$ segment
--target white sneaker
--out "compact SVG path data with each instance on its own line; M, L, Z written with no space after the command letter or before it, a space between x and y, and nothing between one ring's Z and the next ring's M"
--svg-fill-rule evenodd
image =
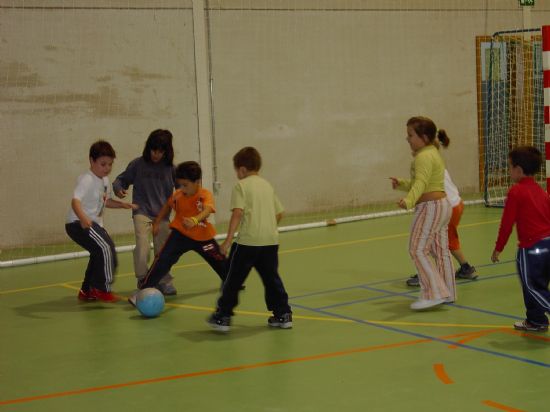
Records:
M446 301L446 300L442 298L438 299L429 300L421 298L411 304L410 308L414 310L422 310L431 308L440 305Z
M137 295L138 292L136 292L127 298L128 302L133 306L136 307Z

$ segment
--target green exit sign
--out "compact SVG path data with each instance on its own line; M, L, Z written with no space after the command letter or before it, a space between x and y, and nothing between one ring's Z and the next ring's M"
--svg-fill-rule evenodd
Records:
M521 6L534 6L535 4L535 0L519 0L520 7Z

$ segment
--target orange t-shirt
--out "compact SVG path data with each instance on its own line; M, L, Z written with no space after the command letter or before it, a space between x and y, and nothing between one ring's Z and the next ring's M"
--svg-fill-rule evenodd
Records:
M184 235L192 239L200 241L205 241L214 238L216 232L214 226L205 219L195 226L190 229L186 228L183 224L183 218L196 216L203 211L206 206L209 206L212 210L211 214L215 212L213 196L208 190L201 188L194 195L189 197L185 196L181 190L176 190L167 201L175 212L175 216L170 225L170 227L177 230Z

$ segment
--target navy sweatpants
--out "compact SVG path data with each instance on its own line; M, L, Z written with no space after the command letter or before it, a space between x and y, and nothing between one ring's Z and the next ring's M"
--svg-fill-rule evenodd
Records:
M255 268L260 276L264 286L265 292L265 300L267 308L277 316L287 313L291 313L291 309L288 303L288 296L278 272L278 245L262 246L249 246L233 243L230 253L228 275L223 285L222 294L218 300L217 307L217 311L223 316L229 316L233 315L233 308L237 306L238 302L238 295L241 287L244 283L252 268Z
M550 281L550 238L545 238L538 242L530 248L519 248L517 254L517 267L521 282L523 291L523 296L526 309L526 317L529 322L536 325L548 325L549 321L545 313L550 311L550 292L548 288Z
M81 288L85 293L91 288L95 288L108 293L111 289L111 285L114 281L114 276L117 265L117 257L114 244L111 238L105 229L95 222L92 225L89 229L82 228L79 221L75 221L65 225L66 232L70 238L90 253L90 257Z
M182 234L174 229L172 229L165 243L156 257L147 274L139 286L142 289L152 287L156 287L160 281L170 270L173 265L178 261L182 254L192 250L198 253L214 270L223 282L225 280L227 271L227 260L225 256L221 254L218 244L214 238L206 241L200 241L192 239Z

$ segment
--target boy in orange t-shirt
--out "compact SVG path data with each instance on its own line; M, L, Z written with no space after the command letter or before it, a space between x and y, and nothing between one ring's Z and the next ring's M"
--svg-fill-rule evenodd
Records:
M139 289L143 289L157 286L161 280L184 253L193 250L203 257L224 282L227 271L227 259L220 251L219 245L214 238L216 233L214 227L207 219L210 214L215 212L214 200L212 194L201 186L202 172L199 163L192 161L187 161L178 165L175 172L176 182L179 187L167 201L153 222L153 235L158 231L159 223L174 210L176 215L170 224L171 232L142 282L138 283ZM129 298L129 302L135 306L135 295Z

